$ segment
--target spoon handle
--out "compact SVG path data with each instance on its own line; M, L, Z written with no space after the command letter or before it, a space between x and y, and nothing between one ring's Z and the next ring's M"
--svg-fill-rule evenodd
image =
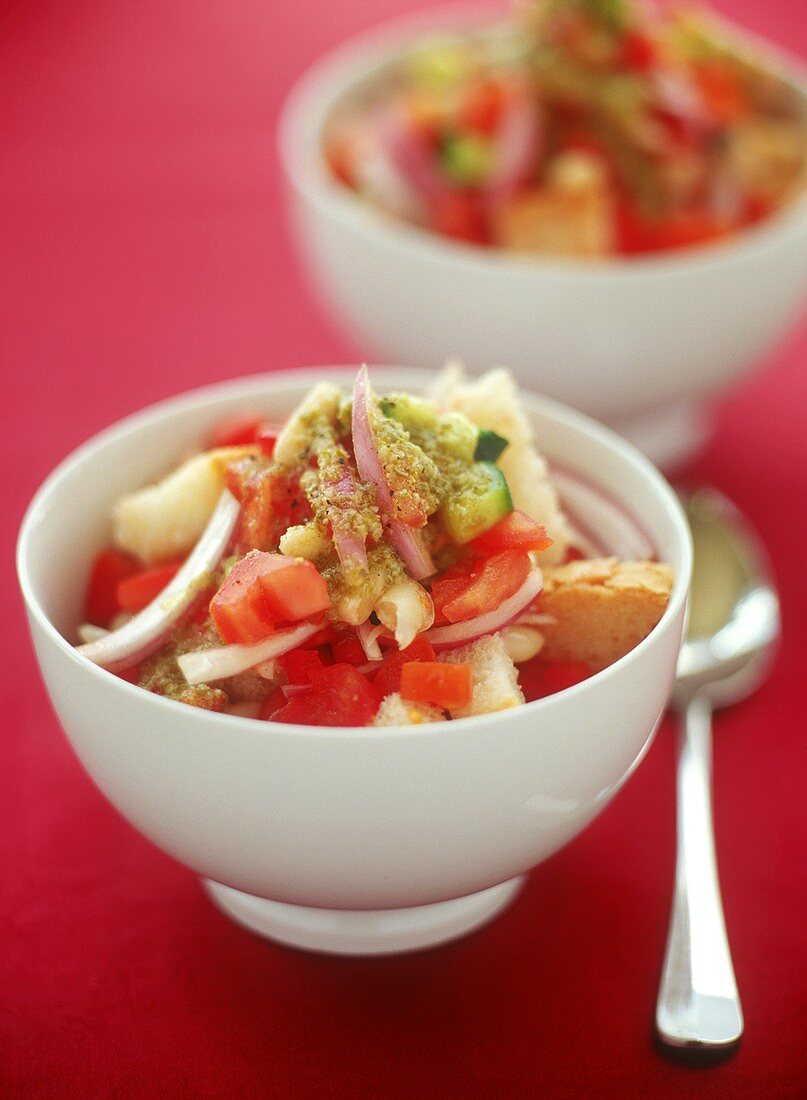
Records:
M673 1047L724 1048L738 1042L743 1030L743 1020L723 915L714 844L711 797L711 702L697 693L687 703L681 716L680 743L677 771L677 852L673 906L655 1022L661 1039Z

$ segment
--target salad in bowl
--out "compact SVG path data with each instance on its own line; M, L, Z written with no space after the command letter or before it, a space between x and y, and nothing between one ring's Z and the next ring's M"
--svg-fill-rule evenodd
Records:
M32 499L21 528L16 562L37 658L56 714L77 756L101 791L137 830L200 876L213 901L236 921L265 936L299 947L357 955L407 951L447 941L487 922L516 896L527 871L576 836L608 803L644 757L667 703L679 650L691 573L691 542L680 502L659 473L628 443L575 411L521 390L500 370L478 379L394 366L372 372L324 367L237 379L193 391L138 412L90 439L56 468Z
M786 206L804 190L807 161L807 128L803 100L792 85L709 17L690 7L660 9L638 0L524 0L508 22L455 34L429 34L396 61L369 78L331 113L324 136L325 155L333 177L377 209L442 236L521 254L589 257L654 253L730 237Z
M538 450L512 378L502 369L470 381L454 363L439 376L430 397L397 390L376 394L366 367L358 372L351 392L330 381L316 382L283 424L252 414L220 423L199 450L151 485L119 496L110 509L111 542L96 555L90 571L79 649L87 658L155 694L200 708L285 724L346 727L419 725L502 711L573 686L621 658L648 635L665 612L674 578L638 525L620 508L564 469L551 469Z

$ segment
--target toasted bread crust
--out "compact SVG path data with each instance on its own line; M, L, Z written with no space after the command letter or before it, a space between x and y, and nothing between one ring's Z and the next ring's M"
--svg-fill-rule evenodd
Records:
M586 662L596 671L609 665L633 649L658 623L668 603L673 581L673 570L666 564L643 561L620 562L615 557L574 562L544 569L544 588L538 601L538 610L554 620L541 626L545 644L540 654L547 660Z

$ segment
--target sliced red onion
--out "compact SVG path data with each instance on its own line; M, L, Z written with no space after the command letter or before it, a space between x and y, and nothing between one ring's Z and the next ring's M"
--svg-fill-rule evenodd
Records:
M549 625L554 625L558 620L552 615L526 611L528 612L518 616L514 623L516 625L520 625L538 627Z
M368 564L365 540L355 535L337 518L333 524L333 542L343 570L352 565L356 565L366 569ZM357 490L356 480L350 470L346 470L334 487L334 493L341 497L346 496L350 497L354 496Z
M352 434L355 457L360 478L375 485L390 542L401 557L411 577L421 580L435 573L435 567L425 546L420 532L415 530L392 515L392 500L389 486L379 456L372 429L370 409L374 400L366 366L357 373L353 395Z
M496 144L495 167L485 192L491 197L498 199L512 192L527 179L540 154L543 142L544 128L543 113L539 104L530 97L520 96L511 101L500 123Z
M215 510L198 542L178 573L154 600L122 626L98 639L78 647L78 651L95 663L109 669L120 671L130 668L159 649L173 628L200 596L200 583L215 569L229 544L240 512L240 504L226 488L221 495Z
M496 633L517 618L542 590L543 584L543 576L540 569L534 568L517 591L494 610L465 621L433 628L424 634L436 650L449 649L471 642L482 636Z
M420 581L436 573L436 568L424 543L422 534L400 521L390 518L388 528L390 542L403 561L410 576L414 579Z
M434 150L421 134L416 131L400 106L396 105L391 109L387 109L376 116L375 131L380 147L392 165L409 185L421 196L430 201L443 200L451 191L451 187L440 171Z
M286 684L281 686L281 691L287 699L291 699L297 696L306 694L310 692L312 688L312 684Z
M343 570L352 565L357 565L363 568L367 568L368 562L365 541L347 533L341 528L334 526L333 531L333 542Z
M562 506L573 527L578 528L594 545L596 557L603 553L624 560L647 560L656 558L655 548L639 525L620 504L600 489L590 484L574 472L553 466L551 472L551 477L561 499Z
M378 639L379 635L386 629L381 625L375 626L368 621L361 624L356 628L358 637L364 650L366 656L370 662L377 662L382 660L383 656Z
M254 645L233 644L215 648L190 652L178 657L177 662L187 682L192 685L226 679L252 669L297 647L322 628L322 622L313 623L307 622L295 627L274 634Z
M369 198L373 204L390 213L410 221L423 222L427 208L423 198L408 181L393 162L377 136L373 133L365 144L355 166L355 182L358 191Z
M714 121L699 91L683 74L672 69L654 68L651 77L659 102L664 110L680 120L695 137L714 128Z

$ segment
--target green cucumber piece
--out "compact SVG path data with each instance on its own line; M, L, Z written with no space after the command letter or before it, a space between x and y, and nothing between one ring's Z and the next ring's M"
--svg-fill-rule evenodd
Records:
M495 463L509 444L509 441L494 431L485 429L479 431L474 457L476 461L481 461Z
M482 534L514 509L506 479L501 470L490 462L475 462L462 482L441 507L441 515L447 531L456 543L466 543Z
M396 420L409 431L420 431L434 429L437 423L437 416L433 403L423 398L407 394L393 393L379 399L379 408L386 417Z
M461 186L475 186L481 184L490 175L494 162L493 149L490 141L475 134L456 134L445 137L441 151L443 168L450 179Z

